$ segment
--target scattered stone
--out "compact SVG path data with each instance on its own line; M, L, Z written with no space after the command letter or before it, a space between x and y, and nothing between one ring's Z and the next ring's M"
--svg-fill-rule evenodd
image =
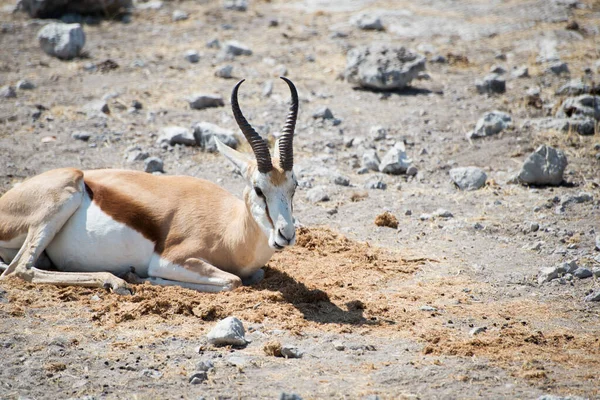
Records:
M214 368L214 363L210 360L201 360L203 361L199 361L196 365L196 371L202 371L207 372Z
M17 82L16 87L19 90L31 90L36 88L36 85L32 82L26 79L22 79Z
M140 2L137 2L136 7L137 9L144 10L160 10L163 6L163 2L161 1L156 0L154 1L149 1L144 3Z
M479 189L485 185L487 178L486 173L482 170L478 168L474 167L457 167L459 168L454 168L449 171L450 176L452 180L460 190L465 190L470 191Z
M241 321L235 317L227 317L216 324L207 335L209 343L216 345L222 345L243 346L247 344L244 327Z
M54 18L67 14L89 14L116 15L125 10L132 7L132 0L84 0L72 1L40 0L20 0L19 5L20 9L28 13L31 18Z
M591 293L587 296L585 297L585 301L590 302L600 302L600 290L596 290L596 291Z
M239 42L232 40L225 42L223 49L224 54L235 56L248 55L252 55L252 50L247 46Z
M335 350L340 351L344 351L346 347L342 342L338 341L333 341L332 344Z
M138 161L142 161L150 157L149 153L142 150L139 146L135 146L134 148L128 150L126 154L126 160L128 163L132 163Z
M565 205L573 203L579 204L593 201L593 195L589 193L585 192L581 192L575 195L570 195L564 196L561 200L561 205Z
M372 189L383 190L387 189L387 184L383 182L381 177L374 177L365 182L364 187L367 189Z
M233 66L229 64L226 65L218 67L215 71L215 76L226 79L230 79L234 76L232 74L233 70Z
M37 36L40 45L43 51L48 55L67 60L78 57L85 44L85 34L80 24L51 23L42 27Z
M593 118L585 117L576 117L572 118L542 118L529 120L528 122L540 129L554 130L564 132L575 132L583 136L594 135L596 128L596 122Z
M228 357L226 360L227 365L228 365L239 368L244 368L248 366L252 361L253 360L248 357L247 357L239 355L235 355Z
M508 71L501 66L497 65L493 65L490 69L490 73L501 75L502 74L504 74Z
M180 10L174 10L172 14L172 20L175 22L186 20L189 18L189 14L187 12Z
M334 117L331 111L328 107L320 107L313 113L312 118L317 119L327 120L334 119Z
M157 157L149 157L144 160L144 164L145 166L144 171L148 173L160 172L164 172L163 167L164 169L164 165L163 160Z
M528 67L526 66L521 66L519 67L515 67L510 75L514 78L528 78L529 76Z
M184 59L191 63L195 63L199 62L200 58L200 55L198 51L194 50L187 50L184 54Z
M419 308L420 311L431 312L436 312L439 310L435 307L433 307L428 305L424 305Z
M188 146L192 146L197 144L194 134L190 129L182 127L176 126L162 127L161 134L156 142L158 144L167 143L172 146L179 144Z
M380 164L380 160L375 149L370 149L366 150L362 157L362 165L363 167L373 171L379 171Z
M474 130L468 134L468 138L478 138L495 135L512 126L512 119L509 114L495 110L496 111L487 112L479 119Z
M383 140L387 138L387 133L388 133L387 129L381 126L372 126L370 129L369 133L369 137L375 141L378 141Z
M416 176L418 173L418 169L413 165L412 165L407 168L406 173L407 176ZM400 188L401 187L397 188L400 189Z
M447 59L445 56L441 55L436 55L432 57L431 56L430 62L433 63L443 64L447 63Z
M353 16L350 20L351 24L356 26L360 29L365 30L375 30L380 31L385 29L382 23L380 18L375 15L370 14L366 13L361 13Z
M155 369L151 368L152 369L145 369L141 370L139 375L142 377L147 377L155 379L159 379L160 378L163 376L163 373Z
M576 116L593 118L596 120L600 120L600 96L584 95L576 97L570 97L564 100L556 114L556 117L561 118L571 118Z
M559 88L556 92L557 95L566 96L578 96L584 94L589 94L598 91L600 88L584 84L581 79L573 79Z
M5 98L13 98L17 97L16 91L15 91L14 87L7 85L1 88L0 89L0 97Z
M593 275L592 271L587 268L583 267L579 267L573 272L573 276L574 276L580 279L585 279L593 276Z
M440 218L446 218L446 219L455 217L454 216L450 211L440 208L433 213L433 217Z
M505 79L496 74L490 74L475 83L476 89L479 94L493 94L497 93L500 94L506 92L506 84Z
M344 73L345 79L350 83L359 85L366 88L382 90L400 90L406 88L413 79L417 78L419 72L425 69L426 58L421 55L415 53L403 47L390 46L383 44L375 44L370 46L354 48L347 53L347 61Z
M224 144L234 149L236 149L239 145L239 140L233 132L208 122L200 122L193 125L193 135L197 144L205 151L210 152L216 152L217 150L216 144L214 138L218 139Z
M297 348L297 347L289 345L283 345L281 348L281 354L284 358L288 358L293 359L302 358L303 354L304 353Z
M293 393L289 394L284 392L282 392L279 397L279 400L302 400L302 397L298 395Z
M199 372L195 372L190 376L189 381L189 383L195 385L200 384L207 380L208 379L207 372L205 371L197 371Z
M273 68L273 74L276 76L287 76L288 74L288 70L286 66L282 64L280 64Z
M350 179L344 175L336 174L333 179L334 184L342 186L350 186Z
M224 106L224 102L223 98L219 95L215 94L195 94L187 99L191 108L199 110L212 107L219 107Z
M390 149L382 159L379 165L379 171L385 173L394 175L398 175L407 172L408 167L412 164L412 160L407 157L406 152L405 146L404 142L397 142L394 147Z
M533 153L528 156L516 178L517 182L530 185L560 185L563 180L563 174L568 162L565 154L561 151L546 145L540 145Z
M331 199L330 198L324 186L317 186L307 191L306 195L306 199L312 203L316 203L329 201Z
M224 8L229 10L240 11L242 12L247 10L248 6L248 0L224 0L223 2L223 6Z
M548 282L559 277L559 273L561 273L561 269L558 267L546 267L541 269L540 270L537 280L540 285L544 283Z
M71 137L76 140L80 140L86 142L90 139L92 135L88 132L79 131L77 132L72 133Z
M471 329L469 333L470 336L474 336L478 335L487 331L487 327L475 327Z
M383 213L376 216L375 221L374 221L376 226L394 228L392 229L397 229L398 227L398 220L394 215L387 211Z
M83 107L83 112L90 116L101 114L110 114L110 110L108 105L105 100L95 100L85 104Z
M600 278L600 267L594 267L593 269L592 267L592 272L594 276L594 277L599 278Z
M558 61L551 63L546 70L546 73L554 73L552 74L558 75L569 72L569 69L567 63L559 61Z
M213 39L212 39L205 43L207 48L219 49L221 48L220 43L221 42L217 39L215 38Z
M600 235L597 235L595 239L595 250L600 251Z

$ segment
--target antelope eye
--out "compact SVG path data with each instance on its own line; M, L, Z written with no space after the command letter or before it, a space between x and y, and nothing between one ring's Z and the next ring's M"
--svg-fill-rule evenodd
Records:
M258 187L254 187L254 192L255 190L256 195L262 198L264 198L264 194L260 188Z

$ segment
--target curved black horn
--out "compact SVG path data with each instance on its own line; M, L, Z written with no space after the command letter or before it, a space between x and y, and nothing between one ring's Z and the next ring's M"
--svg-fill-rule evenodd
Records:
M298 96L296 88L290 80L284 77L279 77L288 84L291 92L291 103L284 127L279 142L280 166L285 171L291 171L293 167L293 140L298 110Z
M261 173L267 173L273 169L271 158L267 144L255 130L251 126L243 115L238 102L238 90L240 86L246 79L241 79L235 86L232 92L231 99L232 108L235 119L242 132L251 146L255 155L257 161L258 169Z

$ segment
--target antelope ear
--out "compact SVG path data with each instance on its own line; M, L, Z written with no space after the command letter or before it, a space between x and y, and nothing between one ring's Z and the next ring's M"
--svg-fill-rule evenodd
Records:
M252 164L252 160L244 154L235 150L224 144L216 137L214 137L214 140L220 153L226 157L246 179L250 179L250 167Z

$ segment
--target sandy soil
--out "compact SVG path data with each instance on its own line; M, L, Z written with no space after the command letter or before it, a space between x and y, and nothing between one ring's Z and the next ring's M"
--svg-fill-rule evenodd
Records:
M600 163L596 157L599 137L521 127L527 119L550 114L563 100L553 93L571 78L594 77L583 72L600 58L597 44L600 4L583 0L584 8L572 8L548 1L428 1L416 3L405 1L254 1L247 12L224 11L219 2L165 2L160 10L136 10L128 24L113 20L85 25L87 58L63 62L42 54L34 37L44 22L5 12L0 13L0 86L30 78L38 87L0 101L0 185L3 191L35 173L62 166L143 169L143 163L126 163L126 148L136 145L164 160L166 172L212 179L239 195L244 184L222 157L188 147L161 148L154 143L161 127L207 121L235 130L229 107L190 111L184 97L196 92L215 92L227 98L235 81L213 77L215 66L231 63L236 78L248 78L239 96L246 116L262 132L275 132L283 126L288 100L287 88L276 77L275 65L285 64L302 100L296 140L296 170L303 184L296 196L295 215L303 223L297 246L276 255L267 267L264 282L229 293L203 294L183 289L136 285L133 297L122 297L99 290L28 285L14 279L0 282L0 346L4 364L0 372L0 399L33 398L276 398L283 392L314 398L517 398L531 399L547 393L600 399L600 307L582 299L600 284L596 278L538 286L537 269L573 259L590 268L600 264L593 240L600 232ZM447 64L427 64L430 80L415 81L412 89L397 94L357 90L341 79L348 47L382 40L415 48L429 44L451 61ZM387 127L389 140L374 142L381 157L395 140L404 140L419 172L416 178L384 175L388 190L367 190L362 185L376 174L357 175L355 165L363 150L343 145L350 138L366 137L374 124ZM529 188L507 183L530 151L543 142L564 150L569 160L565 185L554 188ZM243 319L252 342L244 349L214 348L203 338L216 321L231 314ZM474 81L487 74L492 64L529 67L530 79L507 79L507 94L489 97L475 94ZM483 112L495 109L511 112L516 127L495 137L469 142L464 137ZM449 182L449 168L470 165L482 167L489 177L486 187L476 192L460 192ZM535 58L546 41L554 42L562 60L569 62L569 76L548 75ZM236 39L252 47L253 55L222 62L206 41ZM361 32L346 22L361 9L382 15L386 32ZM267 356L262 347L273 340L298 346L305 354L300 360ZM87 118L81 106L108 93L119 93L107 102L112 112L105 118ZM211 359L216 367L201 386L187 383L198 361ZM559 214L551 200L583 191L593 194L593 202L570 204ZM308 186L326 185L331 201L314 205L304 198ZM337 126L311 118L313 111L325 105L343 122ZM545 109L532 108L524 101L525 91L540 86ZM452 211L454 218L422 221L419 216L442 208ZM86 71L86 63L99 64L110 59L119 64L116 70ZM351 187L341 187L330 182L334 171L350 177ZM182 58L188 48L201 51L201 62L192 65ZM187 21L173 22L170 13L178 8L191 14ZM89 142L75 141L70 135L77 130L93 134ZM262 83L274 80L273 96L262 97ZM144 104L140 114L126 112L133 99ZM523 233L528 222L539 222L540 231ZM569 20L577 20L579 31L565 29ZM396 230L390 217L378 217L387 210L398 220ZM40 118L32 119L36 105L44 106ZM474 326L487 329L474 337L469 333ZM506 61L494 58L498 52L508 55ZM342 342L344 350L335 350L333 342Z

